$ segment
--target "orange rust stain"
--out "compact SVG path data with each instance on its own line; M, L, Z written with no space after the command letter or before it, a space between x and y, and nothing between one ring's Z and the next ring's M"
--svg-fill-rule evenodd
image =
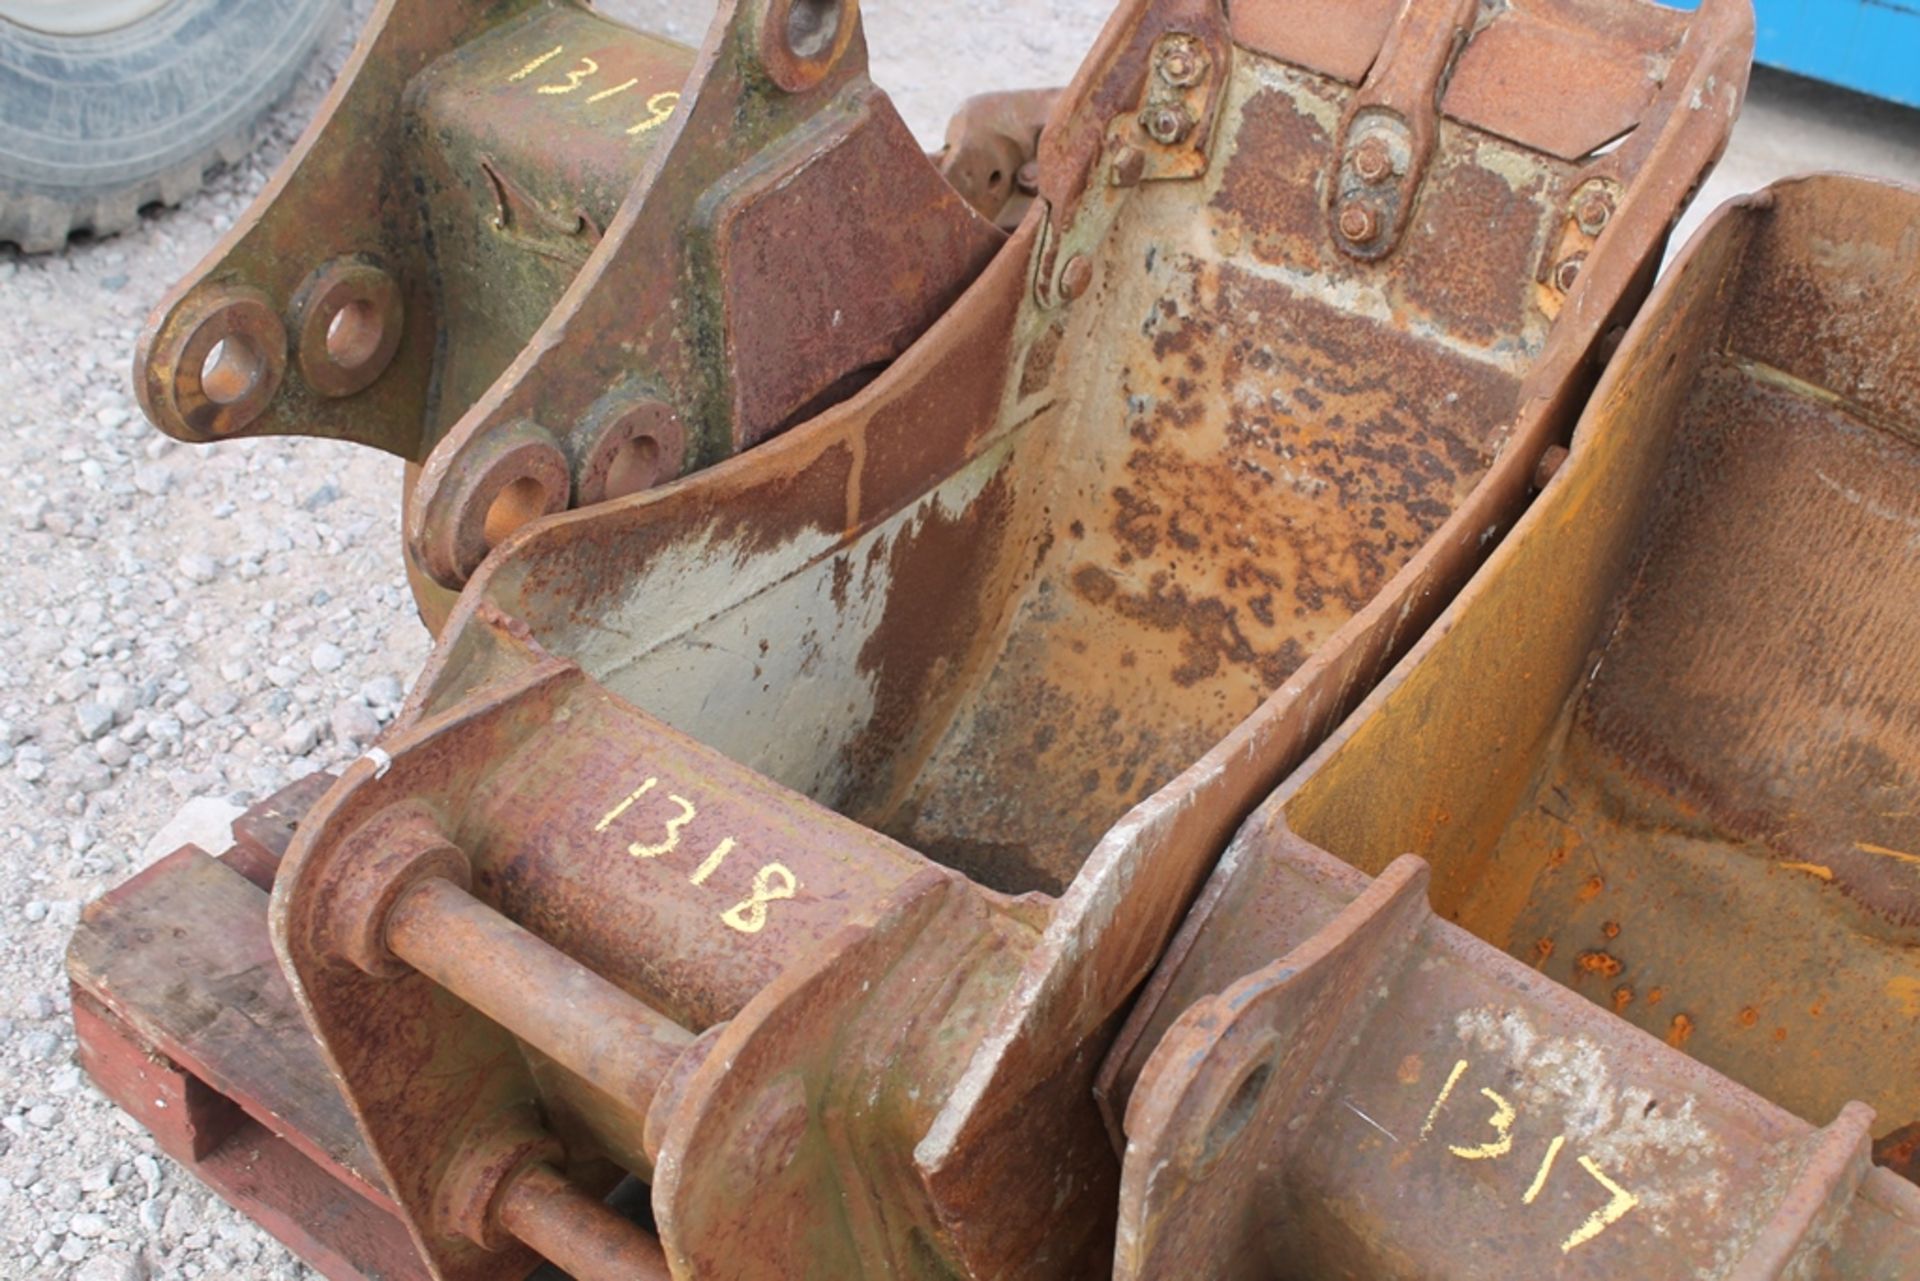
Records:
M1786 1027L1783 1026L1774 1028L1773 1035L1773 1039L1777 1042L1784 1042L1787 1037L1787 1032Z
M1412 1085L1417 1083L1421 1077L1423 1066L1422 1057L1418 1054L1409 1054L1400 1061L1397 1071L1397 1080L1404 1085Z
M1619 923L1615 921L1608 921L1602 924L1602 932L1605 937L1610 940L1617 938L1621 931L1621 927Z
M1620 960L1603 951L1585 951L1576 960L1576 968L1583 973L1597 975L1608 978L1615 977L1623 971L1624 965Z
M1887 982L1885 989L1887 996L1899 1005L1903 1014L1910 1018L1920 1018L1920 978L1909 976L1896 976Z
M1555 947L1554 939L1547 937L1541 937L1534 943L1534 950L1536 954L1536 965L1544 964L1553 954Z
M1096 605L1103 604L1114 596L1118 585L1112 576L1104 570L1095 565L1084 565L1074 571L1070 581L1077 592Z
M1753 1006L1743 1007L1736 1018L1740 1026L1744 1028L1752 1028L1758 1023L1758 1012Z
M1684 1048L1691 1035L1694 1025L1692 1019L1682 1012L1673 1016L1666 1038L1667 1043L1674 1048Z
M1586 902L1590 901L1599 895L1605 887L1605 880L1600 875L1594 875L1587 880L1575 897L1581 902Z
M1809 1012L1813 1017L1820 1017L1824 1015L1825 1003L1825 997L1819 999L1810 1007Z
M1657 986L1649 990L1647 1001L1650 1006L1659 1004L1664 998L1664 988Z
M1629 985L1623 984L1615 988L1612 997L1612 1003L1614 1011L1619 1014L1623 1014L1634 999L1635 995L1633 988Z

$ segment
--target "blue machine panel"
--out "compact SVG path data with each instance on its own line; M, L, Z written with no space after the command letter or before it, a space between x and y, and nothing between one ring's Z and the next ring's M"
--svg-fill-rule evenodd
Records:
M1920 106L1920 0L1755 0L1757 23L1756 61L1911 106Z

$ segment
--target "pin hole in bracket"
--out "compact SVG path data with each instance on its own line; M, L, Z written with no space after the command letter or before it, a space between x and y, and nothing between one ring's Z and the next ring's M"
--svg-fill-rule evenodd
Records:
M290 309L300 377L318 394L329 399L350 396L372 385L389 366L401 344L404 310L400 287L391 275L369 257L350 254L321 264L295 291Z
M1280 1039L1273 1031L1267 1030L1256 1036L1241 1057L1241 1066L1228 1078L1229 1082L1214 1102L1202 1109L1204 1123L1196 1131L1198 1141L1193 1150L1192 1165L1196 1175L1207 1171L1236 1143L1260 1108L1277 1068L1276 1057Z
M798 93L813 88L827 77L854 39L859 23L857 0L766 0L758 26L757 41L759 62L776 85L787 92Z
M166 434L195 443L225 438L243 430L259 418L278 390L287 366L287 330L268 298L255 288L216 284L200 291L144 337L136 363L135 390L144 411Z
M250 285L212 282L198 289L178 307L162 313L142 340L135 364L135 391L147 416L169 436L196 443L233 437L257 423L281 390L291 360L307 389L328 400L350 396L371 386L390 367L402 340L404 312L401 290L394 278L372 260L351 254L320 265L294 293L285 317L266 293Z
M455 460L448 482L432 487L433 497L422 512L414 551L423 568L441 585L456 588L472 575L492 549L533 520L567 509L573 492L570 462L550 432L530 421L519 419L487 440L483 447Z

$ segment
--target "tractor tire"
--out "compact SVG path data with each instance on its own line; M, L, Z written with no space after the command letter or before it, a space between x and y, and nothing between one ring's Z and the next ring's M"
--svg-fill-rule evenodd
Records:
M0 239L28 252L59 250L75 231L104 235L130 228L148 205L177 203L202 185L206 170L217 162L236 163L251 149L256 128L271 107L289 90L313 53L338 27L344 0L0 0Z

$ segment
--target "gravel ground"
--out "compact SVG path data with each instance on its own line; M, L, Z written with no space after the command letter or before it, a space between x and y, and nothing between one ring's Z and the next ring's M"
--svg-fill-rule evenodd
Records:
M0 261L0 379L7 426L0 438L0 526L9 542L0 628L0 1128L0 1276L129 1281L144 1277L275 1278L308 1275L287 1252L170 1163L140 1128L104 1101L75 1064L62 957L81 905L163 852L149 841L186 804L213 841L238 803L350 758L389 720L427 649L395 553L398 464L323 441L257 441L199 451L159 436L136 408L128 375L135 334L160 294L199 259L252 199L312 111L345 50L334 51L273 118L250 165L218 174L203 195L123 236L53 256Z
M186 838L214 844L236 807L307 773L351 760L390 718L429 647L412 609L398 560L398 464L328 442L264 440L198 450L172 444L145 424L129 391L128 366L136 332L151 304L213 244L277 165L344 55L344 44L314 68L247 166L216 175L203 195L120 238L26 261L0 254L0 521L14 549L0 569L11 608L0 612L0 1276L122 1281L151 1277L278 1278L309 1275L288 1253L160 1155L142 1131L101 1099L76 1067L61 961L81 905ZM868 0L875 72L926 144L936 145L947 115L967 91L1064 81L1105 16L1105 0L979 0L956 29L944 9L904 0ZM1867 139L1863 168L1920 178L1920 131L1913 115L1852 107L1799 150L1782 138L1777 94L1768 132L1745 131L1727 164L1752 184L1783 171L1835 162L1834 137ZM650 28L693 41L704 28L707 6L629 0L608 6ZM1789 98L1796 120L1821 109L1800 85Z

